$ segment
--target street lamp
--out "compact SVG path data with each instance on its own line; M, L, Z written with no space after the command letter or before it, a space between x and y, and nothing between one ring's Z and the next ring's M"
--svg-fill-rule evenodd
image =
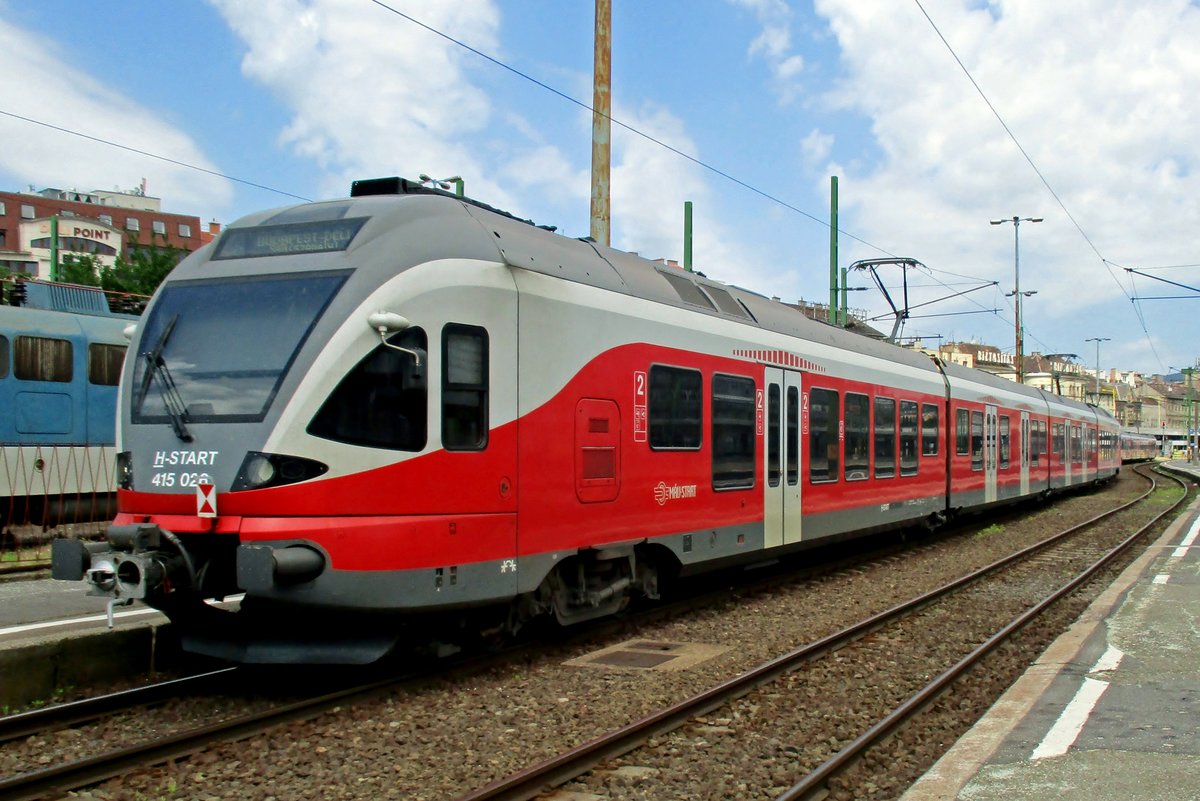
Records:
M1111 338L1103 337L1094 337L1085 339L1086 342L1096 342L1096 388L1095 392L1096 398L1096 405L1100 406L1100 343L1106 341L1111 341Z
M1014 216L1010 218L989 220L992 225L998 225L1010 222L1014 225L1014 253L1015 275L1014 291L1010 294L1014 299L1015 311L1016 343L1016 378L1018 383L1023 383L1023 335L1021 319L1021 298L1035 293L1033 292L1021 292L1019 284L1019 225L1022 221L1034 223L1042 222L1044 218L1036 217L1024 217Z

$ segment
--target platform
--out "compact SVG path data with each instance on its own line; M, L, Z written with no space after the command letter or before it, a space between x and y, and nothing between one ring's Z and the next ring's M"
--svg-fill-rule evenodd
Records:
M1018 801L1053 798L1057 801L1195 801L1200 793L1200 499L1118 578L956 744L902 797L902 801ZM1176 461L1168 466L1200 476L1200 467Z

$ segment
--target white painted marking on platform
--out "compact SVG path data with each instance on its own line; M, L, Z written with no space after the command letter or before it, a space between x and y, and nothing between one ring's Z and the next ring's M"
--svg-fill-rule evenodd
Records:
M1124 656L1124 652L1114 646L1110 645L1105 652L1095 664L1089 672L1093 673L1106 672L1116 670Z
M1197 518L1193 523L1187 535L1173 553L1172 559L1179 559L1187 555L1188 550L1195 542L1200 533L1200 518Z
M1035 760L1064 755L1075 742L1092 711L1108 687L1108 683L1089 678L1085 678L1082 686L1030 757Z
M0 628L0 637L13 634L17 634L47 630L70 625L98 622L107 622L107 614L99 614L87 616L67 618ZM158 610L151 608L138 609L114 612L113 619L123 619L157 614L161 614ZM233 596L227 596L221 603L210 599L206 603L216 606L238 602L244 598L244 593Z
M1154 577L1153 582L1154 584L1163 585L1168 583L1170 577L1169 574L1159 574Z

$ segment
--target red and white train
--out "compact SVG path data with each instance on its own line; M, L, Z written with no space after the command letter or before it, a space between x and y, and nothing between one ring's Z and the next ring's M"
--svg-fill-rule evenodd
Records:
M1098 409L828 326L762 296L587 241L565 238L477 203L392 178L356 182L350 198L251 214L179 265L155 296L134 337L121 384L119 512L105 544L56 543L55 576L86 582L115 603L139 597L173 615L191 649L245 661L367 662L395 645L398 615L487 609L512 628L542 614L569 623L614 613L636 595L655 597L663 577L764 560L820 542L918 523L1110 478L1119 471L1118 424ZM201 600L245 592L239 613L215 612Z

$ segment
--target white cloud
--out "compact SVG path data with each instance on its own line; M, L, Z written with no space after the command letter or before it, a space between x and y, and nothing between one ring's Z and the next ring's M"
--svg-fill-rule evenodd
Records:
M1184 0L1166 0L1150 5L1134 0L1041 2L1022 0L981 4L967 0L926 3L930 16L1092 243L1083 238L1010 139L919 10L911 4L862 3L857 0L817 0L816 11L827 18L841 48L845 75L827 98L867 117L883 158L875 165L843 176L843 206L854 209L858 233L881 246L907 250L933 267L992 277L1012 288L1013 226L988 228L988 218L1016 215L1046 217L1046 223L1021 229L1022 287L1036 287L1041 294L1030 302L1043 319L1069 316L1099 302L1124 298L1091 246L1109 260L1131 264L1196 262L1193 230L1200 210L1200 169L1194 147L1200 136L1200 117L1191 99L1200 95L1200 10Z
M218 172L191 137L156 114L54 54L54 42L0 20L0 65L6 77L5 111L87 135L90 139L0 114L0 170L26 185L84 190L121 188L126 190L146 179L149 194L163 199L164 210L186 213L199 209L220 211L233 199L230 181L97 141L103 140Z
M792 11L785 0L730 0L733 4L750 10L762 27L761 32L750 45L748 52L752 56L761 56L767 60L781 93L781 100L790 100L796 91L792 83L805 69L805 61L802 55L794 51L791 33Z
M245 75L270 89L293 114L279 141L325 169L324 195L339 195L351 179L376 174L471 176L471 193L502 204L507 196L500 186L482 177L491 172L468 141L489 126L495 112L485 92L473 84L463 62L474 57L460 47L371 3L348 4L339 0L264 0L252 4L230 0L211 0L248 49L241 66ZM427 2L406 5L404 10L420 21L485 51L497 52L498 12L489 0L470 0L456 3Z

